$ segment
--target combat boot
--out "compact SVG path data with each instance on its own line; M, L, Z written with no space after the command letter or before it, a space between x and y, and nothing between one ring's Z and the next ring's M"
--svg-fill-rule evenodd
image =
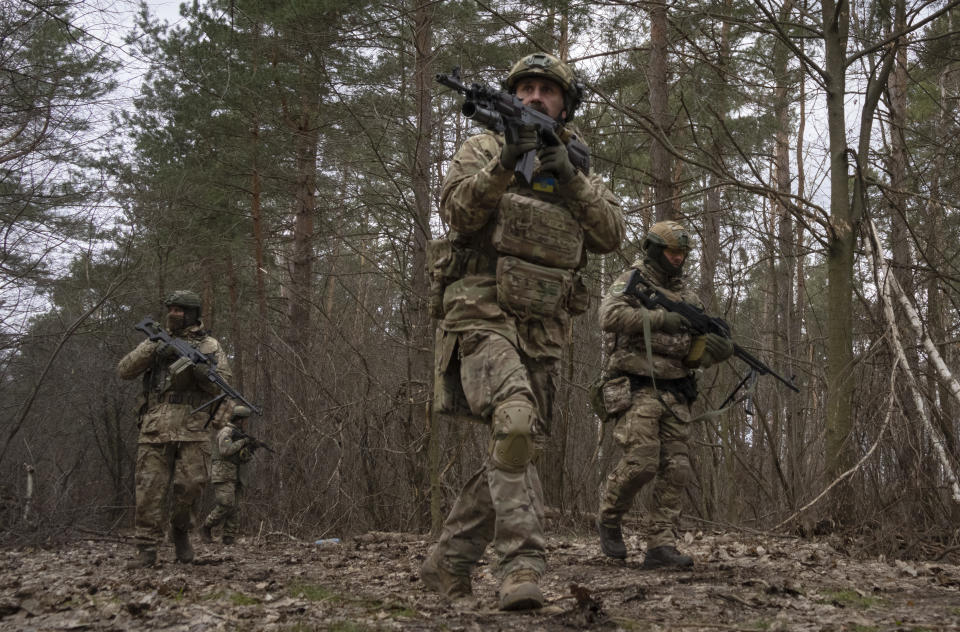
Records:
M617 524L612 526L603 524L599 519L596 524L600 539L601 550L607 556L616 559L626 559L627 552L622 533L621 525Z
M194 551L190 542L188 531L174 527L172 531L172 537L175 548L175 555L178 562L185 563L191 563L194 558Z
M212 543L212 527L208 526L209 525L204 525L201 529L201 538L204 543Z
M681 553L673 546L667 545L652 548L647 551L643 562L640 568L645 570L663 568L693 568L694 562L692 557Z
M426 587L449 599L455 599L472 595L471 581L469 576L457 575L440 566L436 547L423 563L420 572L420 579Z
M235 543L235 537L231 535L223 535L222 538L222 543L225 545L231 545Z
M127 562L126 567L128 569L150 568L156 565L157 557L157 552L155 548L149 547L138 547L137 556Z
M508 574L501 583L499 591L500 609L505 611L538 609L544 606L545 600L538 586L539 576L536 572L530 569L519 569Z

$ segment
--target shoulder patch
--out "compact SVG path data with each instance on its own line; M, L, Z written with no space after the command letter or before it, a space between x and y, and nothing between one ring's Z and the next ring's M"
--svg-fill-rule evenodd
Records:
M619 294L623 293L627 285L626 281L616 281L610 288L610 294Z

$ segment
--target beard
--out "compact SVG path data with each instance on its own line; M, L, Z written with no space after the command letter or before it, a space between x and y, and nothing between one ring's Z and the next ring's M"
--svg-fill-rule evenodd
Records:
M166 321L166 326L167 330L173 332L181 330L185 327L185 316L179 315L167 314L165 319Z
M538 101L533 101L527 106L541 113L549 116L549 112L544 104Z

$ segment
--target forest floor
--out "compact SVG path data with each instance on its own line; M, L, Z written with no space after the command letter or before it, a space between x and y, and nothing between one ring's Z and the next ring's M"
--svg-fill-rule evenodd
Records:
M541 586L549 604L539 612L506 613L496 610L496 582L486 562L473 575L474 597L449 602L424 590L417 573L430 544L423 536L392 533L370 533L338 543L317 545L280 535L241 538L235 546L196 543L197 558L191 566L173 562L172 546L163 547L158 568L125 570L134 548L120 539L100 538L78 540L54 546L0 550L0 630L135 630L158 631L242 630L326 630L346 632L369 630L818 630L960 630L960 566L945 563L855 558L836 541L722 533L687 534L682 549L695 556L697 566L691 571L641 571L643 541L628 536L631 555L622 563L603 557L594 536L549 536L548 569Z

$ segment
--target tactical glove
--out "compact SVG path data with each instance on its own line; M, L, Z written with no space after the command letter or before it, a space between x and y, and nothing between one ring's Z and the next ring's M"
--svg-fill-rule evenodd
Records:
M734 353L734 343L729 339L716 334L704 334L695 340L688 355L684 361L685 365L694 368L707 368L728 358Z
M734 352L734 344L731 339L715 334L706 334L706 350L718 362L725 360L732 356Z
M689 322L683 315L673 312L656 310L651 313L651 329L673 335L685 330L691 326Z
M566 146L552 130L543 134L544 146L538 153L541 171L553 173L562 184L568 182L576 175L576 169L570 161Z
M174 347L162 341L159 341L156 346L154 352L159 360L164 363L170 363L180 356Z
M523 126L518 129L516 137L511 139L509 134L501 152L500 159L500 163L503 168L507 170L513 170L522 156L532 150L536 150L539 142L536 128L532 126Z

